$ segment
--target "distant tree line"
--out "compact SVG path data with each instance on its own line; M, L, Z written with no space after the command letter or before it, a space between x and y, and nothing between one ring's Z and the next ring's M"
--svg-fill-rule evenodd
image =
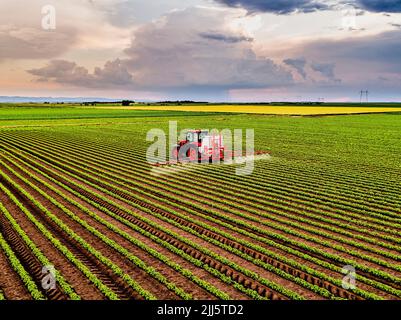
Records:
M84 106L94 106L98 105L113 104L113 105L120 104L123 106L129 106L134 103L135 103L135 101L127 100L121 100L123 101L119 101L111 102L113 101L107 102L100 102L96 101L90 102L83 102L79 105Z
M160 105L181 105L186 104L184 105L193 104L208 104L208 102L197 101L187 100L179 100L175 101L161 101L153 104Z
M128 100L123 100L122 102L122 106L129 106L133 103L136 103L134 101Z

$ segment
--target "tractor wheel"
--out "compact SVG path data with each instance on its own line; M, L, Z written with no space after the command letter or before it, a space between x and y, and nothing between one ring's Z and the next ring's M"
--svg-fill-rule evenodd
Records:
M180 162L197 162L198 160L198 150L197 146L188 144L180 148L178 158Z

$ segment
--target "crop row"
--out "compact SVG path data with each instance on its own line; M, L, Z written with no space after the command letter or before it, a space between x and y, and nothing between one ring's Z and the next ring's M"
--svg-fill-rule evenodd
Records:
M354 163L349 157L340 160L337 153L334 157L327 153L322 156L321 150L308 154L308 157L311 157L318 166L305 167L303 160L306 158L298 153L294 153L287 151L287 157L283 157L283 162L290 162L290 166L294 165L294 169L297 170L296 166L311 172L315 169L321 174L327 174L328 177L337 178L337 179L341 176L345 177L346 181L355 182L367 180L367 185L380 188L385 187L395 190L399 189L396 184L397 180L395 175L399 174L394 170L394 166L382 168L379 166L371 166L370 164L358 162L358 164ZM369 177L375 177L375 180L369 180ZM376 164L378 162L373 160L372 164ZM392 183L390 185L386 185L388 181ZM291 155L295 157L288 160Z
M245 187L242 185L242 191L248 199L253 201L254 203L251 203L242 199L234 198L238 202L261 208L261 206L255 205L255 202L266 205L272 205L272 201L285 205L285 208L295 207L293 198L290 198L292 193L284 191L285 196L278 197L274 190L270 193L265 193L261 190L258 192L263 192L264 198L269 200L271 202L251 196L256 193L254 189L248 192L244 191ZM325 213L325 214L345 221L347 223L339 224L337 220L335 221L324 218L317 214L308 214L308 212L299 212L299 209L296 215L300 214L309 216L314 219L316 219L356 231L363 232L364 230L357 227L353 227L349 225L350 219L344 218L344 214L348 213L340 210L338 214ZM226 194L230 194L232 200L234 195L238 196L238 192L237 183L226 181L224 176L220 176L220 179L213 178L211 175L208 175L208 180L222 183L227 187L225 191L213 184L208 186L208 190L216 190L224 198ZM398 237L392 237L385 235L377 234L373 233L373 234L393 242L401 242L396 231L391 230L360 221L360 214L352 214L356 218L350 221L356 224L365 226L370 229L365 231L371 235L372 233L371 228L374 227L385 232L394 234ZM298 207L303 209L308 208L310 212L321 213L322 210L327 210L330 208L324 205L324 200L313 199L315 202L303 200L302 205ZM198 182L193 178L201 176L198 172L196 173L187 172L185 177L183 177L179 180L174 177L169 177L170 181L178 181L182 186L198 185L202 185L202 182ZM123 172L129 173L129 171L125 170L121 164L116 161L112 162L105 161L101 161L111 168L115 167L117 164L119 170L112 170L114 174L124 176ZM148 172L139 165L131 173L138 175L139 171L145 173L139 177L145 180L148 176ZM310 207L318 205L316 203L322 203L320 210L315 210ZM398 225L387 222L388 226L396 227ZM81 154L78 158L83 159L87 158L86 156ZM85 152L89 157L92 153L88 151ZM154 180L163 180L163 178L154 178ZM187 183L183 182L184 179L191 181ZM183 190L176 184L175 188ZM91 161L94 162L99 163L99 161L93 160ZM286 199L288 200L281 200L277 198ZM275 194L274 198L270 195ZM71 158L71 154L69 151L69 155ZM202 193L202 189L198 192Z
M338 245L304 234L300 234L296 231L283 226L265 221L260 222L257 218L241 212L232 210L227 210L227 208L215 205L215 207L228 211L239 217L262 224L287 233L293 235L297 236L310 241L330 247L339 251L344 252L362 259L369 261L400 271L401 267L371 256L365 255L357 251L353 251ZM219 213L215 210L208 209L196 204L192 201L187 201L181 198L180 202L197 210L201 210L208 213L222 217L227 220L239 222L248 226L248 224L241 220L237 220L228 215ZM46 160L54 164L55 163L62 167L66 167L71 171L77 172L81 177L84 176L91 178L93 180L99 180L99 177L104 178L104 176L95 172L96 176L92 176L87 174L81 170L73 169L72 167L55 160L49 160L47 156ZM158 190L145 185L135 184L135 187L131 187L127 185L123 185L133 191L138 191L138 186L143 190L154 191L159 198ZM350 241L337 238L336 240L352 243L355 246L366 250L375 252L374 248ZM379 254L390 257L394 259L398 259L399 255L394 255L390 253L377 251ZM171 196L166 193L162 198L168 198L173 201L176 201L176 197ZM168 187L165 187L169 192L179 194L177 191ZM86 171L91 172L91 170L76 165ZM319 230L314 230L317 235L322 234ZM309 229L308 232L314 229L306 227L303 229ZM128 191L120 189L123 193ZM118 189L118 187L114 185L113 187ZM296 226L293 223L292 226ZM253 227L255 226L251 225L249 226ZM265 231L263 228L262 232Z
M279 168L284 169L289 168L289 172L299 172L302 176L302 172L308 172L304 177L308 177L313 176L320 178L321 174L327 174L334 179L339 182L338 186L343 185L346 181L347 185L352 182L347 180L348 176L347 173L350 174L350 171L345 171L341 176L341 180L337 170L330 174L331 166L324 169L324 171L319 171L319 174L316 175L316 170L320 170L320 168L310 168L303 166L305 165L296 168L297 170L290 169L290 165L295 165L293 161L286 166L279 166ZM129 149L117 146L119 144L113 144L113 150L118 152L120 156L128 155L128 158L132 158L137 153L144 154L143 149L140 150L141 144L137 144L133 145ZM359 177L355 181L356 185L354 186L359 186L365 188L371 179L371 175L366 175L364 180ZM88 145L87 134L84 138L78 139L76 138L80 136L74 133L74 140L80 142L74 144L83 145L81 146ZM381 184L379 189L374 189L377 191L386 190L382 188L390 187L386 179L382 186ZM93 145L94 142L92 138L89 144ZM351 192L353 191L348 188L345 192L349 191ZM396 189L396 193L400 192L400 189ZM135 153L131 152L130 149L135 150ZM104 148L108 146L103 143ZM273 161L271 164L272 165L276 164ZM43 133L41 133L41 137L43 138ZM68 138L72 138L70 135ZM321 181L319 179L319 184Z
M354 238L369 242L376 245L380 245L389 249L397 250L401 250L401 248L385 243L381 243L374 239L363 236L337 228L332 227L328 227L310 220L301 219L300 216L305 216L341 227L345 229L350 229L361 234L364 230L347 224L343 224L320 216L316 214L311 214L302 210L293 209L291 214L284 213L289 211L291 201L280 201L271 197L267 197L271 202L263 200L258 201L266 206L259 205L257 203L238 198L238 193L231 191L231 187L226 186L224 191L213 184L209 184L207 191L198 190L196 196L190 196L194 200L198 200L199 195L203 195L206 199L210 194L214 196L217 202L222 202L222 199L228 199L232 202L224 201L224 204L241 209L245 210L251 213L255 213L255 211L251 211L250 207L258 208L264 212L267 204L272 209L272 201L279 203L273 206L282 210L274 212L287 218L296 220L338 233L341 233L350 238ZM127 180L128 176L123 174L123 169L118 170L112 169L113 165L108 163L114 179L120 176L122 181L130 183L133 179L145 182L158 188L163 189L167 181L162 178L155 178L151 181L148 174L142 173L143 169L135 168L131 175L132 179ZM174 190L181 190L185 192L192 186L202 184L193 180L190 172L186 173L187 179L192 179L192 183L186 183L180 180L175 180L174 177L169 177L169 182L176 181L174 185ZM401 243L401 239L373 232L370 230L365 230L368 235L374 235L389 241ZM90 166L94 170L109 174L107 171L100 170L92 163L100 161L92 161ZM156 179L161 181L160 184L154 184ZM247 205L246 207L238 205L238 202ZM210 203L210 199L202 202L205 203ZM79 159L86 158L82 154ZM253 198L249 197L249 200L254 200ZM75 157L70 155L70 159ZM389 231L384 228L383 231ZM367 225L372 228L372 225ZM258 215L262 213L256 213Z
M369 283L373 283L376 286L382 288L382 287L387 291L393 292L395 291L391 289L384 285L382 286L379 284L375 282L371 282L367 279L365 280ZM91 186L96 187L99 189L104 192L107 192L107 190L97 187L99 186L93 185ZM79 178L78 176L74 176L74 178ZM324 264L325 267L327 267L327 264ZM112 195L114 194L112 193L108 192ZM177 214L176 212L173 213ZM209 227L210 229L210 226L206 226ZM274 242L269 243L271 244ZM194 219L192 218L191 218L192 220ZM263 239L265 240L264 237ZM89 182L88 184L90 184ZM242 229L241 231L243 231Z
M53 265L51 262L42 252L30 238L17 222L6 208L0 203L0 211L10 223L13 228L38 260L43 266ZM80 300L80 297L68 283L57 269L54 269L54 274L57 282L63 291L68 295L70 299L75 300ZM0 184L0 188L14 203L18 203L18 207L20 208L23 213L27 211L19 202L1 182Z
M349 223L349 219L344 218L350 216L354 217L353 222L359 225L364 225L370 229L371 225L360 220L369 220L369 218L364 216L375 215L382 220L372 220L373 222L385 225L394 228L398 225L393 223L395 221L389 222L382 221L387 217L381 214L373 213L370 208L368 215L366 210L359 212L359 214L355 213L348 213L346 206L341 206L343 210L339 209L336 210L335 218L341 219L348 223ZM257 192L270 200L294 206L294 202L297 202L297 199L294 199L294 193L292 189L286 190L282 190L274 184L268 193L263 190L258 189ZM308 207L310 211L313 211L319 213L324 210L326 214L327 209L331 211L333 210L325 204L327 204L327 199L311 198L310 194L306 194L302 196L303 192L298 190L296 196L304 198L299 202ZM219 181L231 186L238 186L238 181L234 180L230 176L219 173L218 175L218 179L212 176L217 174L208 172L208 180ZM254 183L241 183L242 191L251 190L247 193L247 197L250 197L249 193L253 192L254 195L256 191L249 187L249 185L254 186ZM200 178L199 172L194 173L188 172L186 177L181 178L186 180L190 179L191 183L195 183L192 177L195 175ZM120 160L114 160L114 162L106 163L111 166L118 164L120 171L124 171L124 166L117 162ZM387 233L392 233L398 236L399 234L392 230L377 226L377 228ZM72 146L67 146L69 151L70 150L75 148ZM313 206L318 208L318 210L311 209ZM286 199L281 201L277 198ZM91 154L88 150L87 154ZM281 192L284 196L280 196ZM401 228L401 224L397 226ZM273 194L275 197L271 198ZM232 181L229 181L230 177Z
M349 189L345 190L338 190L339 185L337 184L330 189L330 193L325 193L329 198L324 200L328 201L333 200L331 199L337 195L338 197L334 203L338 203L339 200L343 199L347 202L347 198L343 195L351 192L350 197L351 195L354 201L355 198L355 202L351 203L348 203L348 205L355 205L358 201L358 197L360 194ZM288 170L284 172L285 176L289 176L294 175L292 178L296 180L297 178L303 184L307 183L314 175L309 174L303 177L302 174L298 174L298 169L296 176L293 172L293 170ZM265 170L259 170L257 166L255 169L257 174L251 178L254 179L258 179L262 181L266 181ZM273 170L274 173L274 162L269 162L269 174L267 177L269 181L276 179L276 182L281 183L280 179L276 178L275 174L272 175L270 171ZM137 146L138 151L137 154L145 154L146 150L140 146ZM317 177L319 184L327 184L327 181L321 181L320 176ZM106 148L107 151L115 152L116 148L111 149L107 150L107 146L103 145L102 149ZM115 158L112 160L118 162L122 156L119 152L118 159ZM371 205L374 199L370 199L368 203ZM129 159L132 159L135 155L129 155ZM55 141L56 146L60 141ZM316 179L311 182L316 183ZM376 199L380 201L383 201L383 199ZM387 207L383 206L382 208L384 209ZM96 151L101 152L101 149ZM282 166L279 167L283 170ZM276 175L280 177L280 174ZM398 200L398 197L394 198Z
M328 238L341 242L355 246L390 258L397 259L400 257L397 255L386 252L381 251L365 245L331 235L332 234L323 233L319 230L307 227L302 227L308 231L314 233L318 235L323 235ZM251 217L253 216L243 214L238 211L231 210L223 206L219 206L220 210L221 209L246 218L253 221L258 222L257 218ZM382 265L388 266L388 263L372 257L366 255L361 257L363 257L367 260L378 263ZM272 227L283 231L284 229L279 225L272 223L262 222L262 223ZM299 225L294 223L277 219L279 221L285 224L287 224L293 227L299 227ZM165 187L164 189L173 192L182 196L185 196L185 193L179 193L177 190ZM385 246L391 249L398 249L397 247L388 245L383 243L377 243L377 244ZM315 242L317 241L315 238L309 237L305 235L301 235L304 239L311 240ZM192 201L190 205L196 209L201 209L205 211L206 209L195 205ZM332 247L341 251L344 251L344 248L336 245L331 245ZM259 215L263 215L263 213L252 211L248 208L244 208L249 212L255 213ZM270 208L269 210L273 211L279 214L280 212ZM273 217L269 215L264 215L264 216L272 219ZM366 241L366 239L370 240L371 239L363 237L362 239ZM173 198L173 200L177 201L176 197ZM361 256L358 252L356 256ZM204 203L208 203L208 201L204 201ZM335 232L334 228L330 228ZM371 240L373 244L375 240ZM317 225L322 227L324 225ZM91 172L91 170L85 170ZM132 180L128 182L132 183ZM151 182L147 183L151 185ZM137 183L135 186L139 186ZM185 200L181 200L182 203ZM298 220L302 220L299 217ZM144 187L145 188L149 189L150 188ZM353 252L350 253L353 255Z
M398 234L396 231L390 230L386 228L380 227L378 225L377 229L379 229L383 231L383 232L395 234L398 237L392 237L392 238L386 235L382 235L382 237L384 237L388 239L388 240L399 241ZM354 223L358 224L359 225L364 225L370 229L371 227L372 226L367 223L365 223L359 220L363 220L365 215L364 216L363 214L361 219L361 214L353 214L353 216L357 219L353 219ZM378 215L382 217L380 221L376 220L375 222L376 222L390 226L394 227L395 226L391 224L393 223L383 221L384 217L382 215ZM336 218L343 219L347 214L348 213L340 210L337 215L335 213ZM286 192L285 198L287 196L287 200L283 202L287 206L289 201L288 199L293 196L291 195L294 193ZM225 181L225 183L230 184L235 184L235 182L230 182L226 180L227 177L224 177L224 175L220 175L219 179L225 179ZM303 205L306 205L310 207L310 206L314 203L309 201L307 202L305 202L305 200ZM318 213L322 210L327 210L327 207L326 207L320 210L316 210L314 211ZM260 190L257 192L263 192L265 197L266 197L266 193L264 191ZM291 198L290 204L291 202L293 206L294 199ZM322 200L317 200L317 202L324 203ZM212 179L213 179L211 176L213 173L207 175ZM272 200L279 201L276 197ZM247 187L242 185L242 186L245 190ZM349 224L349 220L344 220ZM188 173L189 177L192 173ZM309 198L305 196L306 200L307 199ZM311 210L313 211L313 209L309 209L308 211ZM359 232L363 231L364 230L359 230ZM316 218L316 215L313 217ZM271 195L270 198L271 200Z
M114 232L122 236L137 246L155 256L168 265L175 267L172 263L162 256L156 251L147 247L142 243L101 218L75 201L66 196L58 189L54 188L38 178L30 174L31 178L38 180L42 184L61 195L67 200L78 208L106 226ZM207 265L205 265L200 261L191 257L182 251L175 248L164 241L162 241L156 237L150 236L152 240L160 243L168 249L193 263L197 266L203 267L214 275L219 277L221 280L230 284L233 282L223 275L215 270L210 269ZM228 299L228 296L220 292L215 288L199 279L193 279L195 283L211 292L221 299ZM270 281L259 277L261 282L266 285L275 289L279 288L278 291L282 291L291 297L299 300L299 297L293 293L282 288ZM230 261L226 260L224 262L235 269L248 275L252 275L253 278L257 276ZM248 289L245 288L239 284L234 282L234 288L235 287L241 291L251 295L251 297L256 298L257 294ZM84 197L78 193L78 194L64 185L62 186L67 189L67 190L76 194L81 198ZM95 202L89 201L93 205L99 209L104 209ZM60 181L47 177L56 183L61 184ZM175 269L181 269L177 264ZM42 176L47 174L41 172ZM148 237L151 234L147 233Z
M0 175L21 194L28 199L45 214L72 239L78 242L80 245L101 262L112 270L115 274L123 279L135 290L145 298L153 299L154 297L140 286L131 277L126 274L117 266L81 238L58 218L48 210L38 201L33 197L24 189L2 172L0 172ZM117 295L105 285L77 258L66 247L60 243L60 240L55 238L17 199L10 192L5 189L9 198L15 202L21 210L50 241L58 249L65 255L67 259L77 267L107 298L114 300L119 298ZM4 162L0 160L0 163L6 168L15 174ZM43 193L40 189L36 187L36 190L43 195ZM47 200L51 199L49 196Z
M157 224L150 222L152 226L157 228L168 234L173 236L177 239L190 245L194 248L229 266L274 289L285 294L293 299L299 299L301 297L284 289L252 272L243 268L203 247L198 245L191 241L175 233L168 229L166 229ZM72 193L99 209L103 211L117 220L124 223L133 229L150 238L154 241L166 247L170 250L180 255L185 257L198 266L203 266L200 262L195 259L191 259L188 255L170 245L166 242L144 230L115 214L106 208L91 200L74 190L65 185L59 180L54 179L42 172L40 173L53 181ZM276 269L274 271L285 278L300 284L326 297L331 297L332 295L328 293L328 291L312 285L301 279L298 279L266 264L263 266L268 270ZM104 200L124 211L129 212L130 215L137 217L133 212L129 211L98 194L94 193L95 196ZM223 245L222 247L238 254L238 249L236 253L231 247ZM86 212L97 219L100 219L90 212ZM75 203L76 206L83 210L86 209ZM77 186L73 181L69 180L68 182ZM257 260L251 258L250 261L254 262ZM146 223L150 221L145 219Z
M401 204L396 196L397 191L393 190L387 192L389 197L383 198L376 197L378 190L370 190L368 187L348 185L347 181L330 181L322 180L320 176L310 172L303 174L301 170L298 174L292 167L287 167L281 163L276 164L272 160L269 164L269 173L271 173L274 178L282 176L286 176L296 183L302 186L306 186L310 187L312 192L314 186L318 183L326 191L324 194L329 196L331 193L335 199L341 201L345 201L349 198L355 199L354 207L365 204L384 209L389 206L393 206L399 212ZM266 175L266 171L256 166L255 172L260 178L264 178ZM320 189L319 193L323 191Z
M250 226L242 221L229 218L225 220L231 221L238 225L241 225L262 234L269 235L274 238L284 240L284 241L293 245L299 246L309 251L319 253L321 255L344 264L352 264L358 266L361 270L365 270L377 276L379 275L398 284L399 282L398 278L392 276L384 272L380 271L376 269L372 269L363 265L359 265L354 261L337 256L332 255L322 250L308 246L298 242L289 239L279 235L275 233L270 233L265 230L261 230L254 226ZM80 176L74 176L74 178L82 180L86 174L80 172ZM201 215L205 218L211 220L220 221L209 216ZM195 215L199 215L199 213L195 211L189 211L189 208L187 211ZM173 205L175 204L168 201L164 199L164 203ZM148 196L152 196L150 195L141 190L141 194ZM96 179L89 176L89 178L98 181L98 175ZM149 201L143 198L142 198L143 201ZM153 205L157 205L155 202ZM119 191L124 191L123 189ZM396 268L398 266L393 266Z
M77 222L94 235L134 263L156 279L158 280L184 299L191 299L192 297L176 286L172 283L168 282L160 273L147 266L141 261L127 250L105 236L86 222L78 217L73 213L42 191L42 195L52 202L67 214L72 219ZM113 231L127 238L134 244L160 260L198 285L213 293L218 297L222 299L228 299L229 297L205 281L204 281L193 275L190 271L183 268L178 264L173 262L155 250L149 247L120 230L113 228ZM40 189L18 174L14 170L4 163L5 167L22 180L39 192ZM71 202L76 206L77 206L87 214L92 214L89 210L72 200L64 194L59 194L66 200ZM39 179L40 183L58 193L60 192L42 180ZM36 178L31 173L24 171L27 174L32 178ZM112 226L102 219L102 222L111 228ZM19 168L23 170L20 166Z
M11 248L6 241L3 236L0 231L0 246L10 263L10 264L13 269L18 275L26 288L34 300L44 300L45 298L42 293L38 288L33 280L29 274L22 265Z

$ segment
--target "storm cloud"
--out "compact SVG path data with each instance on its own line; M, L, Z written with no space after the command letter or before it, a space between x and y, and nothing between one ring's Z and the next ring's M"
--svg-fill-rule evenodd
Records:
M358 4L363 8L370 11L377 12L387 12L394 13L401 12L401 1L399 0L358 0L357 3Z
M64 53L73 45L76 40L76 33L70 29L60 28L55 32L48 32L38 28L26 27L20 28L10 25L0 25L0 60L5 59L33 59L54 58Z
M329 8L329 5L325 4L325 1L307 0L216 0L219 2L231 7L238 7L246 9L251 12L272 12L278 14L287 14L295 12L312 12L318 10L325 10Z
M225 21L230 18L230 13L223 13L217 10L202 8L190 8L185 10L173 12L156 21L146 24L135 32L131 47L124 52L130 57L125 62L133 74L138 86L165 88L192 88L213 87L222 90L237 88L268 87L292 84L293 80L291 73L267 58L258 56L253 49L251 39L246 35L238 33L225 26ZM214 32L204 32L212 27Z
M401 73L401 62L400 58L401 54L401 30L394 30L370 36L338 40L323 40L314 42L297 49L301 52L318 59L325 58L336 62L339 67L340 63L353 73L358 70L357 74L363 74L369 71L375 71L397 73Z
M265 92L269 99L274 93L278 99L283 99L295 92L304 99L317 95L343 99L368 88L372 92L387 92L398 98L401 75L401 54L400 1L376 0L159 0L145 2L138 0L65 0L52 1L57 13L57 30L41 30L43 0L19 1L5 0L0 2L0 65L1 71L0 86L4 92L18 95L27 90L49 94L71 94L86 95L89 91L116 96L143 93L145 98L174 100L173 95L185 99L198 99L200 92L205 101L218 97L219 101L227 100L234 92L246 92L246 98L253 98L256 91ZM343 28L345 12L355 8L357 28Z
M374 12L393 12L391 13L401 12L401 2L398 0L355 0L343 1L339 0L335 1L311 0L214 0L230 7L243 8L251 12L269 12L277 14L288 14L296 12L308 13L323 10L340 8L346 4Z
M334 81L341 81L338 79L336 79L334 70L335 68L335 64L333 63L312 63L311 66L312 70L313 70L320 73L321 74L329 80Z
M297 59L287 59L283 61L285 64L293 68L301 75L303 79L306 79L307 75L305 69L307 61L303 58L299 58Z
M228 35L221 34L217 33L210 32L206 32L204 33L200 33L199 35L204 38L207 39L213 40L226 42L229 43L236 43L245 41L247 42L251 42L255 39L248 37L244 36Z
M88 69L78 65L74 62L63 60L52 60L45 66L41 68L28 70L27 72L37 77L37 81L42 82L53 82L63 84L67 84L73 86L91 88L107 88L126 87L133 84L132 76L125 68L121 60L117 59L116 60L106 62L103 68L95 68L94 72L90 73Z

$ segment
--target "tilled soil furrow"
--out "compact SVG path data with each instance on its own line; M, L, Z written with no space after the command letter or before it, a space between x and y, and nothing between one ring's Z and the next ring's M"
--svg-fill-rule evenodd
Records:
M56 282L56 288L54 289L45 290L43 286L42 282L44 278L43 270L43 266L23 240L14 229L8 220L4 216L0 214L0 229L4 237L11 247L23 266L31 276L35 282L37 286L42 292L49 300L68 300L68 297L63 291ZM4 182L0 177L0 182L4 184Z
M174 215L164 211L149 204L138 200L137 199L115 189L113 189L103 184L102 187L124 198L165 217L173 220L202 234L212 238L247 254L256 259L258 259L294 276L306 281L312 284L323 288L340 297L353 300L363 299L351 292L299 270L269 257L246 247L240 244L223 237L197 225L189 222ZM125 219L144 228L153 228L136 219L132 216L115 207L111 204L97 197L95 197L90 193L82 188L78 188L64 179L63 183L90 199L100 204L109 210L119 215ZM56 178L51 172L47 170L47 174ZM91 182L97 184L101 182L92 180ZM59 175L56 179L60 179Z
M1 181L8 189L13 191L17 198L30 212L34 213L36 218L55 236L60 240L62 244L68 248L79 260L89 267L92 273L96 275L100 281L109 281L111 285L110 289L118 295L120 299L126 300L131 299L143 299L140 295L131 288L121 279L115 275L98 260L87 252L79 243L69 237L56 225L35 206L23 195L5 180L1 179ZM36 274L39 271L42 276L42 267L35 270ZM27 254L31 253L30 252L29 248Z
M270 262L270 264L288 273L315 285L319 286L328 290L335 295L349 299L360 299L360 297L343 289L321 280L321 279L306 274L302 271L284 264L278 261ZM123 198L138 204L139 205L161 215L168 214L169 218L172 218L170 213L164 212L158 208L141 201L130 195L126 192L122 192L100 182L100 181L92 179L86 177L90 182L100 186L114 193ZM295 250L299 250L298 246L278 241L282 244L289 246ZM325 257L319 256L319 259L333 263L332 260ZM261 253L253 252L248 254L253 257L258 257ZM393 283L387 283L380 278L378 281L394 287ZM168 198L158 193L157 196L162 199ZM264 262L273 260L266 256L263 261ZM48 159L41 159L43 160L58 166ZM368 278L372 278L371 274L366 274L362 274ZM255 230L245 228L248 231L255 233ZM243 249L243 252L249 252L249 248ZM63 169L69 171L69 168L63 166ZM181 223L186 220L179 218ZM129 194L133 194L132 190L130 190ZM229 246L235 247L234 243ZM260 235L266 237L265 233ZM75 167L70 162L70 166ZM276 241L277 243L277 239L270 239ZM304 252L310 255L310 252ZM340 267L343 267L339 264L336 264ZM173 218L174 221L178 222L178 221ZM315 252L311 255L315 256ZM40 155L35 155L40 158ZM194 224L193 226L200 227ZM230 223L230 221L224 221ZM244 226L240 227L244 228Z
M95 202L114 213L135 224L147 231L181 250L211 267L228 276L238 283L249 289L249 288L256 291L261 295L269 299L282 300L288 299L281 294L271 289L236 271L231 268L226 266L190 247L176 240L172 237L162 232L158 231L154 228L146 224L142 223L138 220L114 206L99 198L82 188L77 187L61 177L62 176L58 176L57 179L70 188L78 192L82 195ZM50 171L45 172L50 176L55 176Z

